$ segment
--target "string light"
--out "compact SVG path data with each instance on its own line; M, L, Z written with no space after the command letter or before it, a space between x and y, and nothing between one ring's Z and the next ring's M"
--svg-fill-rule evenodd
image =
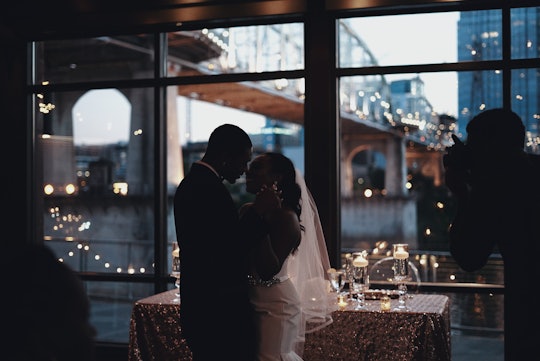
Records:
M146 267L137 267L131 264L124 266L118 265L112 266L110 261L105 260L99 252L95 252L90 243L86 241L73 242L77 239L80 238L81 234L91 228L91 221L83 221L83 216L79 214L69 213L63 214L59 206L49 208L49 214L53 221L51 228L51 233L57 233L58 237L48 236L44 239L49 240L61 238L67 243L73 243L72 249L68 249L64 257L57 258L61 263L70 258L73 259L78 253L80 257L92 260L97 263L100 263L104 269L109 269L114 266L117 273L121 273L125 272L129 274L135 274L137 269L139 273L146 273ZM74 234L79 236L74 238ZM95 269L95 266L90 268Z

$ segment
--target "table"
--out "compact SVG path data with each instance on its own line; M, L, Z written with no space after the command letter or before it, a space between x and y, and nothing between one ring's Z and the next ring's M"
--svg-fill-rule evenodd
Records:
M408 311L394 311L380 312L378 300L367 300L367 310L355 311L350 305L343 310L335 310L332 315L334 322L323 329L306 335L305 351L303 357L305 361L351 361L358 360L379 361L386 360L451 361L451 355L449 297L442 295L416 294L407 301ZM179 361L191 361L191 354L185 342L182 338L179 323L179 303L174 301L174 289L136 301L133 307L130 324L128 361L174 360ZM397 300L392 299L392 307L396 306Z
M359 360L380 361L384 360L393 361L407 361L411 360L422 361L451 361L451 351L449 298L443 295L421 294L414 294L412 298L407 300L408 311L396 311L380 312L380 301L366 301L367 311L354 311L350 305L343 311L335 311L332 315L334 322L321 330L307 335L304 356L305 361L346 361ZM392 299L392 309L397 305L397 300Z

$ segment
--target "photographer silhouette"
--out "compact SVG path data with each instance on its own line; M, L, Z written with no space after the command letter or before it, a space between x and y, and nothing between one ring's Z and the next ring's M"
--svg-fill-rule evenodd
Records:
M524 152L525 128L519 116L510 110L498 108L485 111L475 116L467 125L467 140L463 145L456 136L454 146L449 148L443 158L446 185L457 202L457 210L449 230L450 252L461 268L468 272L476 271L485 266L492 252L497 251L501 253L504 263L504 316L505 360L527 360L536 348L536 343L540 336L540 307L524 307L524 300L534 300L536 292L535 284L540 278L540 233L538 226L540 219L540 156Z

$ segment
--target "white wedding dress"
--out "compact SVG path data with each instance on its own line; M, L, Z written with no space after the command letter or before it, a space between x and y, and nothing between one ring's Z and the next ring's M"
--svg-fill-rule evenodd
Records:
M326 244L316 205L307 187L300 171L296 170L296 181L301 189L301 200L302 212L300 218L300 222L304 227L300 244L298 250L293 254L289 254L280 271L276 276L280 281L269 286L263 285L251 285L250 290L250 299L255 309L258 332L263 335L259 340L260 351L258 361L302 361L306 334L316 331L332 323L331 308L328 303L329 285L326 272L330 267Z
M275 277L281 281L270 286L262 285L254 285L250 287L250 299L255 308L257 325L259 333L263 335L259 341L259 357L257 361L304 361L296 352L295 348L299 340L299 333L303 320L300 300L295 287L288 276L287 269L287 259L281 270Z

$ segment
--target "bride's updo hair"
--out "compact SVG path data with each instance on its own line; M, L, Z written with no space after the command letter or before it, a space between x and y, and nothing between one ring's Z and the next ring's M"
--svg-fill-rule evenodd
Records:
M264 155L268 158L269 172L272 174L281 176L281 180L277 185L278 189L281 190L282 201L282 205L293 209L300 219L301 207L300 203L301 191L300 187L296 182L296 174L293 162L287 157L282 154L273 152L268 152Z

